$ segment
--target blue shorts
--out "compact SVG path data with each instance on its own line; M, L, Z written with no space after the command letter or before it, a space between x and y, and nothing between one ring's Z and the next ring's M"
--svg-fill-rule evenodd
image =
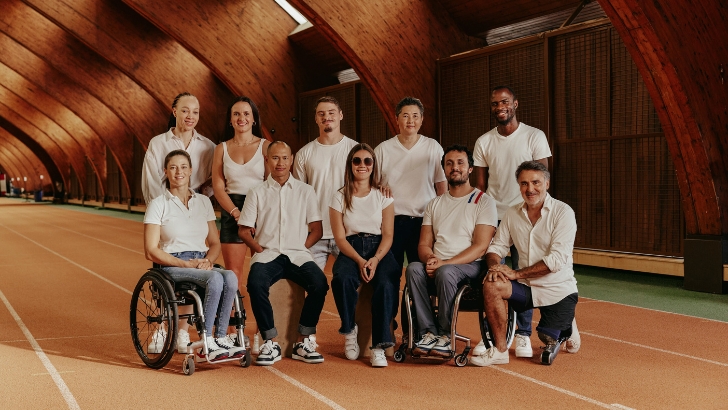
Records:
M544 332L557 340L562 331L570 330L575 313L575 308L578 301L578 293L574 293L567 296L555 304L547 306L538 307L541 317L536 331ZM516 281L511 280L512 288L512 294L508 301L510 307L514 309L518 313L526 311L534 308L531 287Z

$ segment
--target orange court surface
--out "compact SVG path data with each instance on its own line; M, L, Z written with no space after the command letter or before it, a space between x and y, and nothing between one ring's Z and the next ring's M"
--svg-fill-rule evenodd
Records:
M403 364L390 359L388 368L372 368L365 356L354 362L344 359L343 338L336 332L341 323L330 291L318 327L317 341L325 358L324 364L312 365L286 358L270 367L251 366L243 369L236 361L218 365L199 365L191 378L181 373L183 355L176 354L164 370L147 369L134 350L129 331L129 304L133 287L151 263L143 257L143 223L134 220L77 211L68 207L28 204L18 200L0 199L0 363L0 393L3 409L59 409L278 408L295 409L513 408L536 409L728 409L728 323L581 297L576 311L583 345L577 354L560 353L553 366L543 366L532 360L511 357L509 364L480 369L471 365L459 369L450 361L407 358ZM475 313L462 313L459 322L459 332L472 338L474 345L480 339ZM247 335L251 337L255 321L248 305ZM531 337L534 350L542 345L535 334ZM331 278L330 261L326 274ZM401 328L396 335L401 342Z

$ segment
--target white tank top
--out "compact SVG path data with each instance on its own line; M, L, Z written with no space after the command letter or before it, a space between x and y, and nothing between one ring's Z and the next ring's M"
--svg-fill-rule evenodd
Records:
M265 165L262 150L265 141L261 138L258 148L253 156L249 161L242 165L237 163L229 156L226 143L227 142L223 142L223 171L226 183L226 192L232 194L247 195L249 189L264 181Z

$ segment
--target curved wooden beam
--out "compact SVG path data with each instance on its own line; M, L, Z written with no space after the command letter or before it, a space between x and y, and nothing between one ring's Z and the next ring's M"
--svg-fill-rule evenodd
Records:
M124 4L116 1L106 0L25 0L25 2L124 72L164 106L169 106L176 95L182 91L189 91L196 95L200 101L202 114L197 129L214 141L218 141L224 131L225 108L235 97L203 63L179 44Z
M18 128L12 123L6 120L0 114L0 135L7 141L17 140L28 148L41 162L45 167L50 178L49 184L58 181L63 183L64 187L68 188L70 180L70 166L67 161L65 156L54 157L42 146L22 130Z
M151 138L165 130L169 115L169 111L126 75L59 27L19 0L3 0L3 11L0 15L0 31L38 56L57 70L64 74L114 111L139 139L145 147Z
M374 2L365 2L354 0L289 0L331 43L354 69L370 92L394 132L398 131L393 108L404 96L411 95L420 98L431 115L426 115L421 133L437 138L438 134L435 111L436 103L436 75L437 59L486 45L483 41L469 37L460 30L444 8L436 1L411 2L402 0L385 0Z
M600 4L625 43L642 76L659 115L675 166L681 193L687 233L698 235L713 235L728 234L728 129L728 74L720 75L720 66L728 73L728 37L725 30L728 25L728 9L718 1L702 0L690 3L676 2L658 2L647 0L599 0Z
M253 99L260 108L264 137L285 140L295 148L299 145L296 123L291 120L297 116L297 96L301 92L302 72L297 67L293 51L287 39L288 34L297 26L294 20L272 0L246 0L235 2L202 2L191 0L178 0L173 5L153 0L123 0L131 7L181 44L210 68L225 85L237 95L244 94Z
M23 171L22 175L27 176L32 184L31 188L35 190L44 183L52 187L51 179L47 169L40 160L28 147L24 145L16 138L3 129L0 129L0 144L2 147L0 151L4 156L5 161L15 161L15 169L19 172ZM15 173L11 177L17 177L22 174ZM40 175L46 176L42 181Z
M108 145L122 172L127 187L131 187L135 173L133 169L133 140L134 136L125 123L101 101L89 93L81 86L49 65L37 56L5 35L0 34L0 49L8 51L0 54L0 77L4 78L0 83L8 83L21 82L23 87L34 93L45 92L65 106L87 123L104 142Z
M73 122L75 115L50 98L44 99L38 108L0 84L0 103L8 107L21 117L39 129L74 159L83 161L83 156L87 158L102 184L103 189L106 184L106 147L101 141L86 133L82 121ZM59 118L69 128L64 128L55 120ZM44 94L38 94L30 98L41 99ZM71 129L74 134L69 134L65 129ZM71 128L74 124L78 129Z

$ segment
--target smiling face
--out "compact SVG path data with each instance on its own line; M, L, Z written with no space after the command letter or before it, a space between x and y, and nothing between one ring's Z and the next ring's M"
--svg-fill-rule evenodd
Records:
M188 188L192 169L189 159L183 155L175 155L168 160L165 170L165 173L169 182L169 188Z
M542 171L532 170L522 170L518 177L518 182L520 187L520 191L523 198L528 207L532 208L540 206L546 198L547 192L551 182L547 179Z
M339 109L336 104L329 102L320 102L316 108L315 119L321 133L330 133L339 130L341 121L343 118L343 113Z
M404 136L416 135L422 126L423 116L418 106L414 105L408 105L403 107L397 118L397 122L399 127L399 133Z
M237 133L245 133L251 131L253 126L254 120L253 110L248 102L240 101L232 106L230 114L231 118L230 117L231 124Z
M369 180L373 170L374 162L372 155L368 151L364 150L360 150L355 152L352 158L351 164L350 164L352 173L355 181Z
M179 99L176 106L173 109L173 113L176 118L176 129L181 132L192 131L199 120L200 107L197 98L193 96L184 96Z
M270 170L270 175L277 180L286 180L289 175L293 157L291 151L290 147L282 143L272 143L268 148L266 158L266 160Z
M491 111L494 118L499 125L506 125L512 121L515 118L516 110L518 106L518 100L515 100L513 95L506 89L498 89L493 92L491 98Z

